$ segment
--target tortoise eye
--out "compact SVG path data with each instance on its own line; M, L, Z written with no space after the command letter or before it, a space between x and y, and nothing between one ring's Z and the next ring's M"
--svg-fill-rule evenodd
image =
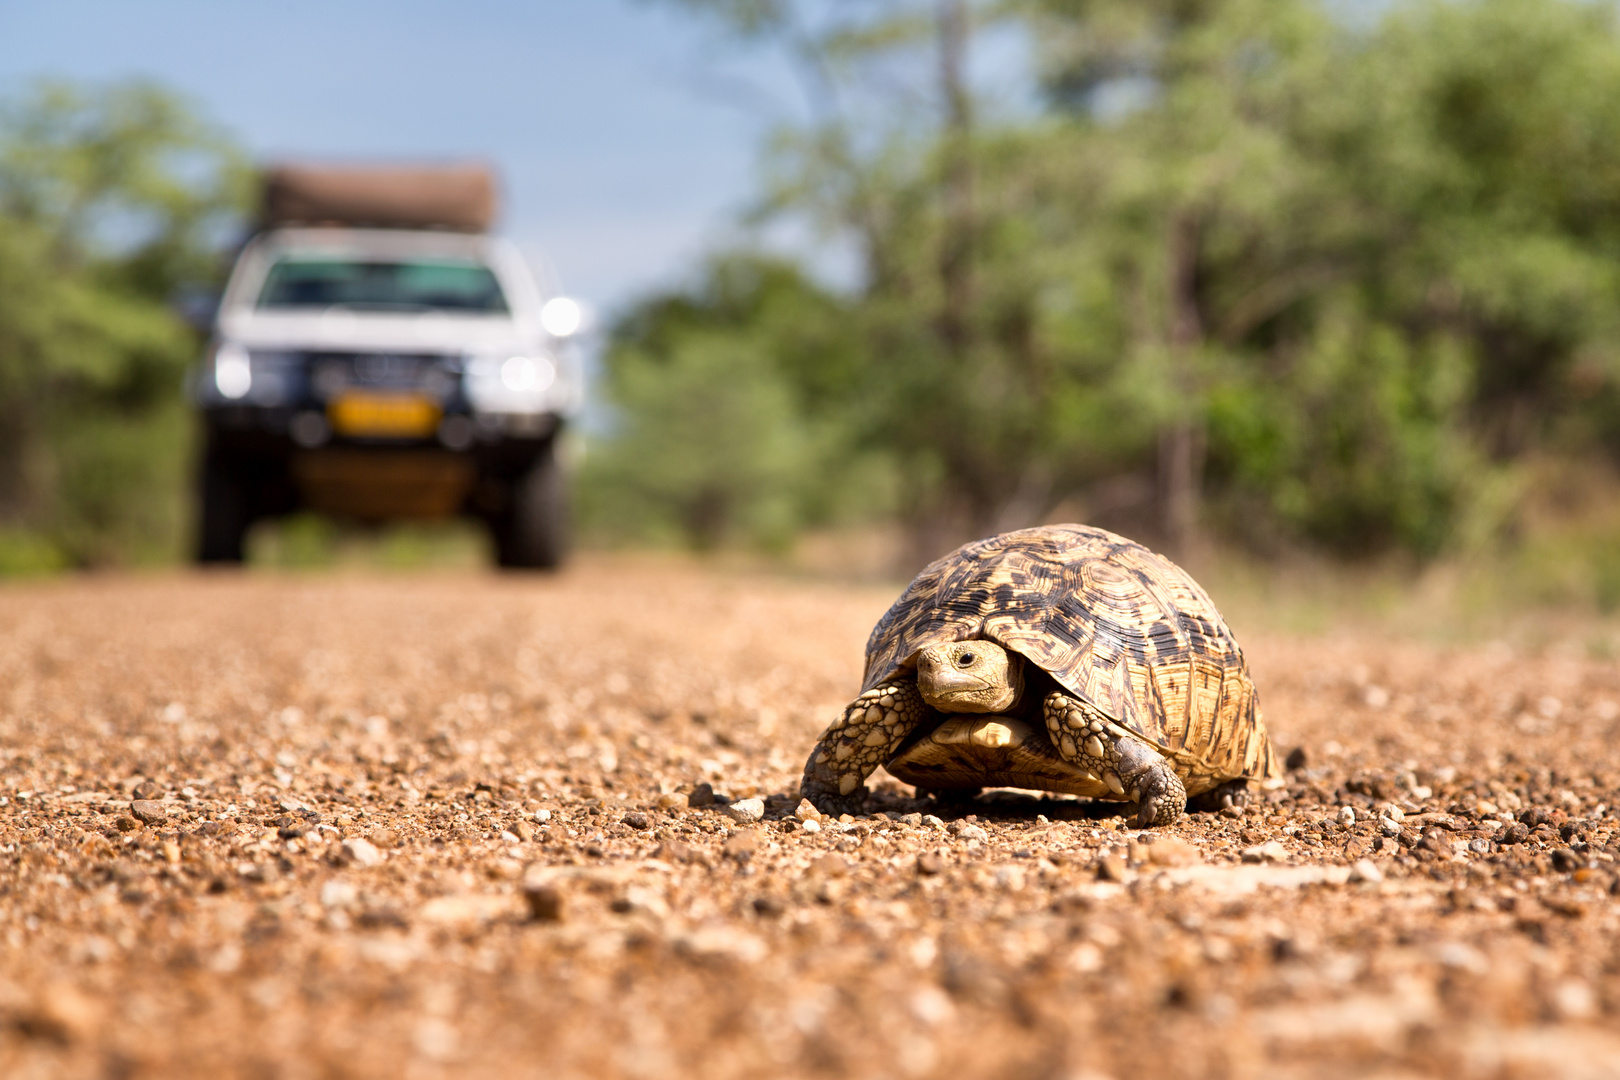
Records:
M964 668L968 667L976 662L976 655L970 652L960 654L957 658L957 666Z

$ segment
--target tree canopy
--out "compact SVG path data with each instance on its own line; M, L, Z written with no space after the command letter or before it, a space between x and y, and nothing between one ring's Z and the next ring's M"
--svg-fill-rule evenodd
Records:
M760 217L800 219L861 263L853 286L819 288L806 273L780 304L721 312L724 271L712 270L689 290L650 299L627 315L605 358L623 442L669 465L702 440L666 427L676 398L631 388L657 362L742 396L751 381L771 381L770 405L737 406L761 428L722 456L775 464L749 481L707 473L736 496L688 538L710 542L756 503L739 494L755 483L780 494L805 484L837 492L839 468L888 479L860 486L859 517L894 516L908 525L919 560L965 538L1066 513L1121 527L1183 553L1211 534L1260 548L1305 544L1350 556L1399 549L1427 558L1501 533L1528 461L1552 453L1614 460L1620 445L1616 328L1620 305L1620 41L1612 5L1560 0L1417 0L1389 5L1369 25L1313 0L887 0L873 3L681 1L750 48L775 48L805 71L814 108L784 121L765 152ZM1021 40L1032 105L1009 103L975 81L975 42ZM644 473L643 496L664 484Z
M181 374L197 347L196 337L168 308L178 290L208 283L217 273L221 236L243 207L249 174L231 141L201 122L184 102L155 86L138 82L88 89L50 82L0 109L0 565L18 558L86 565L172 554L180 524L187 431L180 392Z

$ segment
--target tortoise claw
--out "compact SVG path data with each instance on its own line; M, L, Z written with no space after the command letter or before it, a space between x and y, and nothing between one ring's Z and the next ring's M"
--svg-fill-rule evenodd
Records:
M821 785L806 782L801 785L801 796L811 802L822 814L835 818L843 814L860 815L864 813L867 791L863 786L847 795L826 788Z

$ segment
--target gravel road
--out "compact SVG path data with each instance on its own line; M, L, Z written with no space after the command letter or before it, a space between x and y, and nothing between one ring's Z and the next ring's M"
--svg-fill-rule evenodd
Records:
M1620 1077L1620 749L1620 668L1579 634L1438 646L1385 633L1286 635L1239 624L1271 730L1291 760L1288 784L1238 816L1194 815L1151 835L1128 828L1117 807L1019 796L948 808L879 778L868 816L839 821L799 817L796 780L813 738L857 688L864 637L896 591L707 573L684 565L588 560L561 577L318 575L94 577L0 587L0 1077L23 1078L699 1077L714 1080L823 1076L1141 1080L1152 1077Z

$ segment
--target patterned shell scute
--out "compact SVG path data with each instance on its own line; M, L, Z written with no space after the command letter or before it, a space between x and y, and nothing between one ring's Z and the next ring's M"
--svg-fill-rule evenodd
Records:
M917 651L933 644L984 637L1025 656L1072 693L1085 698L1174 756L1178 770L1209 787L1223 777L1269 778L1280 773L1258 712L1255 692L1242 653L1209 597L1185 571L1160 555L1103 529L1067 524L1028 529L970 543L925 568L878 623L868 642L864 688L869 688L913 664Z

